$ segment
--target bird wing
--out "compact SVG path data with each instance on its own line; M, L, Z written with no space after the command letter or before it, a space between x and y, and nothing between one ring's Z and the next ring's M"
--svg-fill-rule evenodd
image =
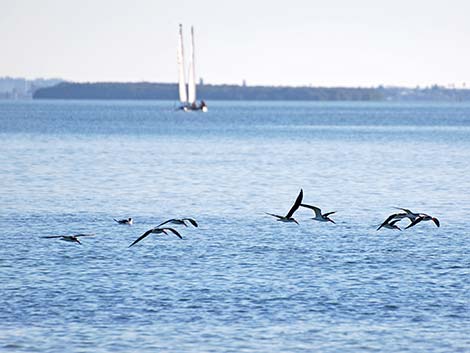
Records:
M114 221L118 223L122 223L121 222L120 220L117 220L113 218Z
M377 232L379 230L393 219L397 216L397 213L391 215L377 228Z
M414 221L410 221L412 222L406 227L404 228L407 229L414 226L423 220L423 218L421 217L417 217Z
M440 223L438 219L434 217L432 218L431 218L433 222L434 222L437 227L440 227Z
M274 214L269 213L265 213L269 215L270 215L279 219L283 219L284 217Z
M166 221L165 221L162 223L158 225L157 225L156 229L157 228L170 222L174 221L176 219L170 219Z
M194 219L188 218L183 219L186 220L190 222L194 227L198 227L198 224L197 223Z
M408 214L413 214L415 213L411 211L411 210L403 208L395 207L393 207L393 208L401 210L407 213Z
M395 225L399 220L394 220L388 224L392 225L391 226Z
M332 214L336 213L336 211L332 211L334 212L329 212L324 214L323 216L326 217Z
M317 218L321 218L322 217L321 213L321 209L315 206L305 204L301 204L302 207L308 208L314 211L315 215Z
M60 238L64 237L61 235L57 235L59 236L43 236L40 238Z
M303 196L303 190L301 189L299 194L294 204L286 216L286 218L291 218L294 213L300 206L302 202Z
M172 228L160 228L163 230L168 230L174 234L181 239L183 239L179 232Z
M83 233L74 235L72 236L76 237L89 236L93 236L96 234L81 234Z
M137 239L130 245L128 246L131 247L146 237L151 233L152 233L153 229L151 229L147 231Z

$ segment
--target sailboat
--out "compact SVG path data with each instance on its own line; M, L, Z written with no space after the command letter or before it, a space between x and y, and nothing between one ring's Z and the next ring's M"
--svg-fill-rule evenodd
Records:
M181 23L179 26L179 36L177 52L178 76L178 83L180 103L180 109L184 111L198 111L207 112L208 109L206 104L202 99L198 104L196 97L196 83L195 64L194 41L194 30L191 26L191 48L188 79L188 84L186 85L184 57L183 32Z

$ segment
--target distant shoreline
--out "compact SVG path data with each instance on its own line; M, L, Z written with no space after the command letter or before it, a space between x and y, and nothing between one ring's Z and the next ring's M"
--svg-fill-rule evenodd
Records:
M222 85L199 84L198 89L198 97L205 100L284 101L451 101L455 102L464 101L470 101L470 89L449 89L438 86L426 88L382 87L369 88L331 87L320 87L266 86ZM121 99L130 100L177 100L178 90L176 83L152 83L148 82L130 83L119 83L115 82L103 83L85 83L64 82L51 86L37 89L32 95L33 99L88 99L117 100Z

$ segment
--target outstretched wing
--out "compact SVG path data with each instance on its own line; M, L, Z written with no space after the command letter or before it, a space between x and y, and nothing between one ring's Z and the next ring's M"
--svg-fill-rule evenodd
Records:
M76 237L91 236L93 236L96 234L81 234L83 233L74 235L72 236Z
M408 214L413 214L415 213L411 211L411 210L403 208L395 207L393 207L393 208L401 210L407 213Z
M324 214L324 215L322 216L327 217L332 214L336 213L336 211L332 211L334 212L329 212Z
M161 228L161 229L170 231L171 232L181 239L183 239L179 232L172 228Z
M279 219L283 219L284 217L274 214L264 212L269 215L270 215Z
M304 204L299 205L306 208L308 208L314 211L315 215L317 218L321 218L322 217L321 213L321 209L317 207L310 205Z
M388 223L395 218L398 214L399 213L396 213L391 215L377 228L377 232L379 230Z
M168 219L170 220L165 221L162 223L156 226L156 228L157 228L170 222L174 221L176 219Z
M57 236L43 236L40 238L61 238L64 236L59 235Z
M440 227L440 223L438 219L434 217L430 219L435 223L435 225L438 227Z
M404 228L407 229L414 226L422 221L423 219L422 217L418 217L413 221L406 227Z
M182 220L186 220L190 222L194 227L198 227L198 226L197 222L193 219L189 218L186 218Z
M151 229L147 231L137 239L130 245L128 246L131 247L146 237L151 233L152 233L153 229Z
M300 206L302 202L303 196L303 190L301 189L299 194L294 204L288 213L287 212L286 218L291 218L292 216L295 212Z

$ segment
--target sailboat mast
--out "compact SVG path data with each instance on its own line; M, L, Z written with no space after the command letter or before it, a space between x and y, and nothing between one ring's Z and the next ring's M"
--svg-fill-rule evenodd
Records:
M187 103L188 99L187 98L187 94L186 83L184 63L184 55L183 40L183 36L182 23L179 26L179 36L177 52L178 75L179 93L180 103Z
M191 104L196 103L196 82L195 77L196 79L195 68L195 52L194 29L192 25L191 30L191 48L190 65L189 69L188 88L188 102Z

